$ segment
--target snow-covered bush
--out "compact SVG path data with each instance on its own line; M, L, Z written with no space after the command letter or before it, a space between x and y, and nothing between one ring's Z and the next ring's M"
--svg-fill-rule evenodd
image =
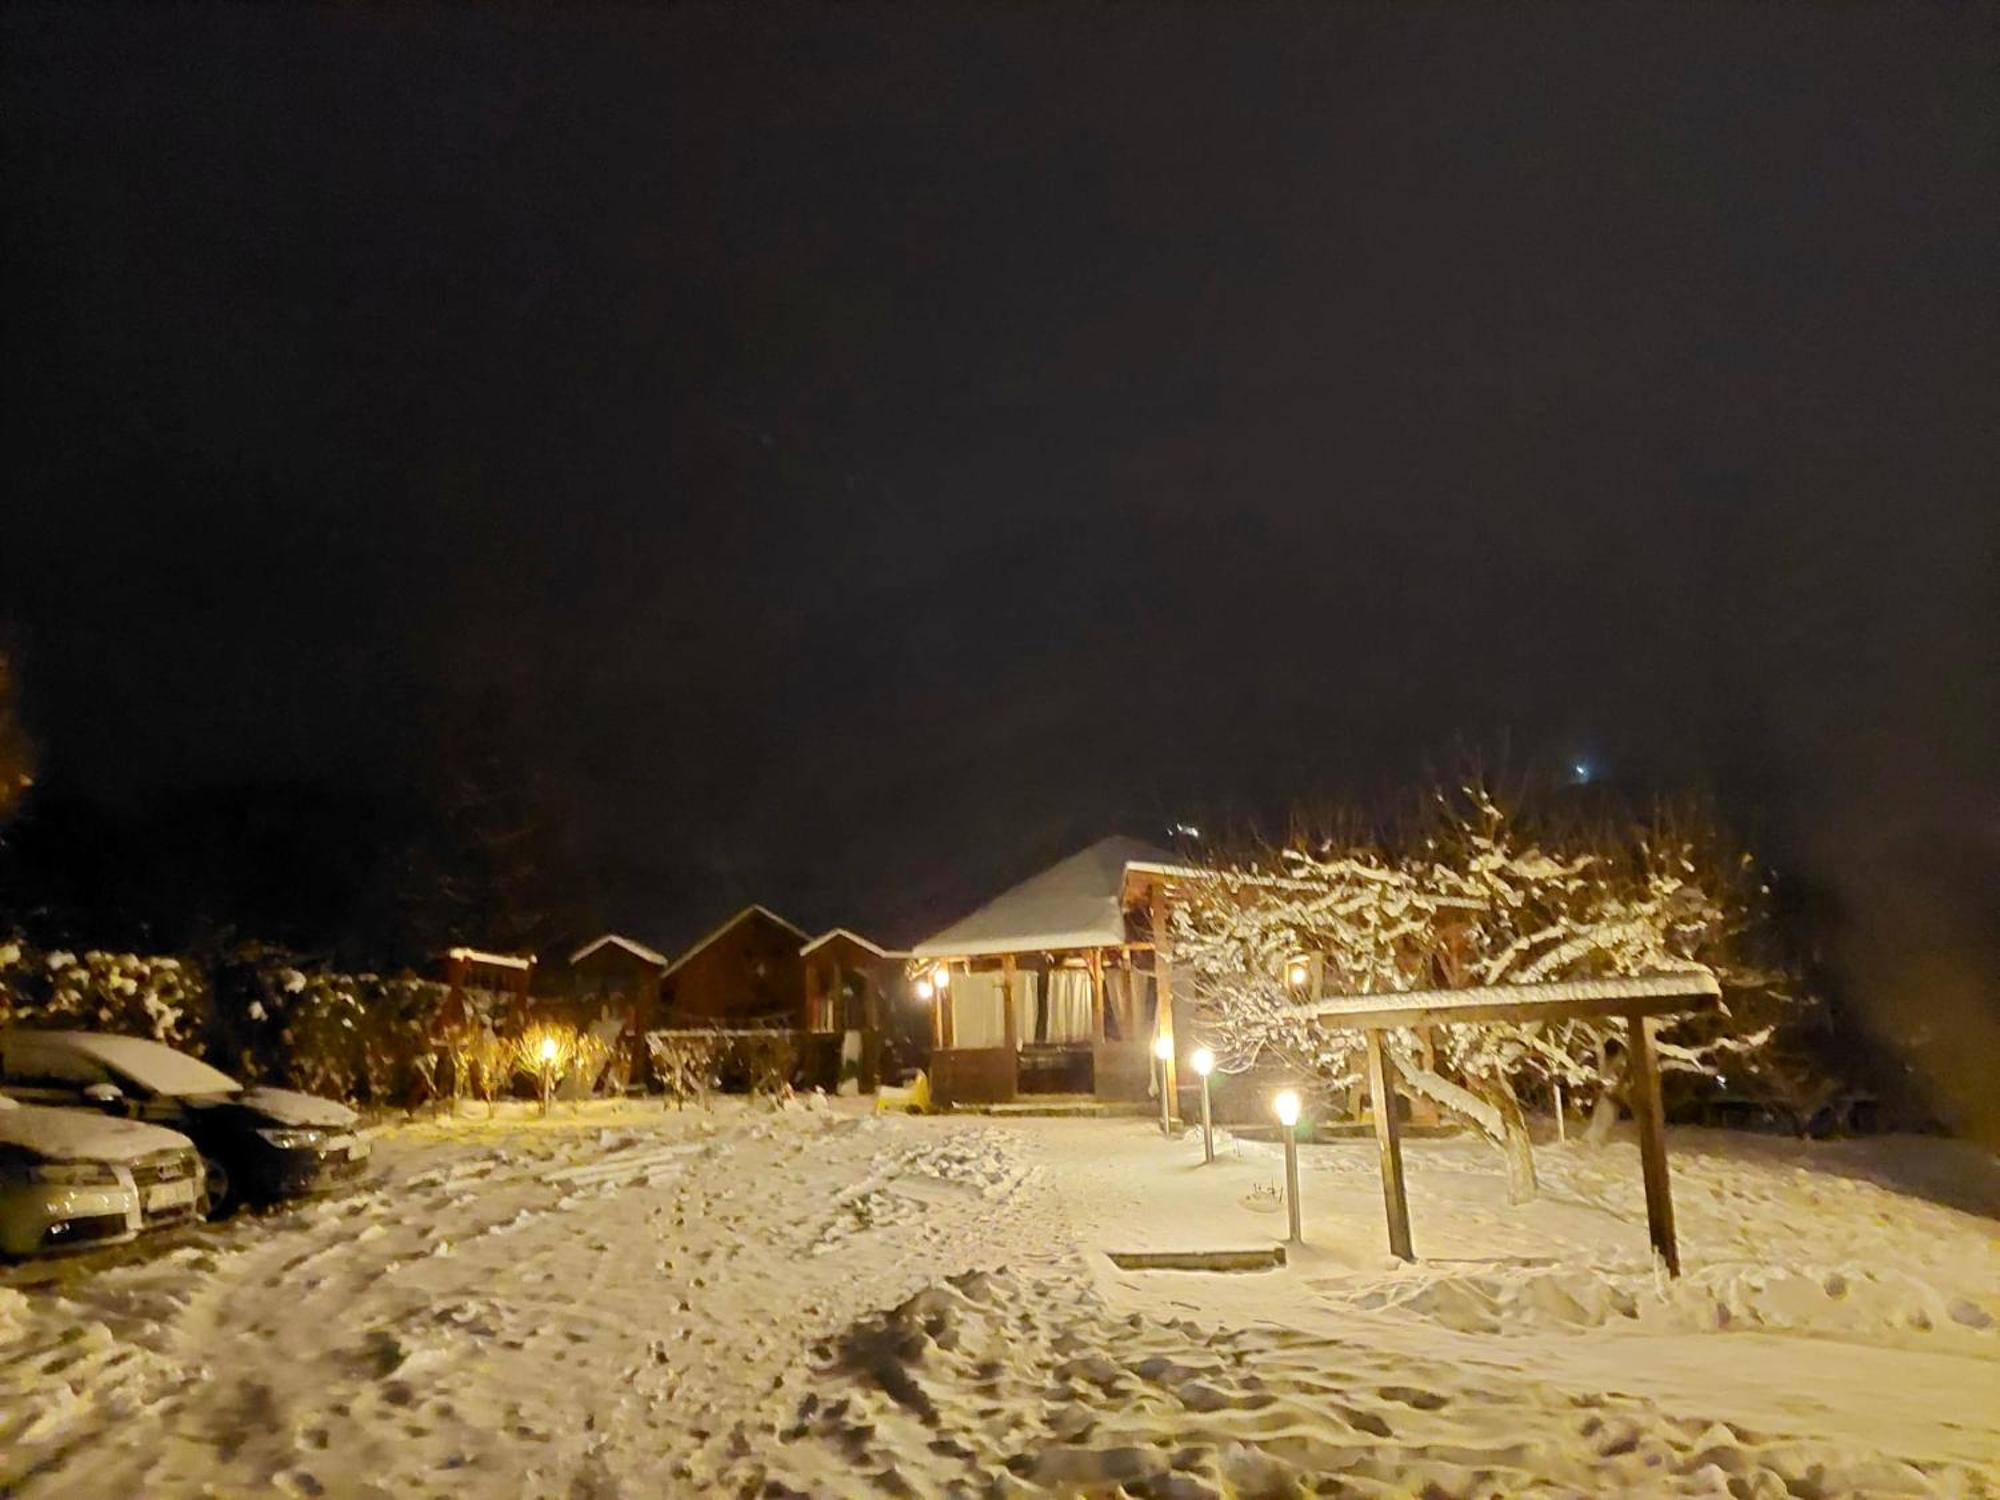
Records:
M611 1049L604 1040L567 1022L548 1018L532 1022L511 1038L508 1055L515 1073L532 1081L545 1107L558 1088L567 1081L586 1091L594 1087L610 1059Z
M1197 1001L1196 1028L1225 1071L1243 1071L1267 1056L1329 1088L1351 1086L1361 1073L1362 1036L1315 1023L1312 1002L1318 997L1698 971L1715 975L1725 991L1721 1013L1665 1025L1658 1044L1661 1068L1713 1075L1731 1058L1752 1061L1772 1036L1771 1013L1790 999L1783 973L1747 960L1763 920L1764 889L1748 856L1729 852L1712 823L1662 816L1646 827L1531 828L1476 783L1436 795L1432 813L1415 835L1397 843L1362 837L1306 842L1216 865L1185 885L1172 922L1174 962ZM1622 1067L1622 1021L1611 1018L1547 1023L1443 1026L1390 1039L1404 1084L1507 1149L1517 1197L1533 1192L1533 1169L1519 1097L1523 1087L1555 1084L1608 1095Z
M90 951L80 954L60 949L38 953L16 938L0 944L0 1021L47 1027L101 1030L146 1037L179 1047L198 1049L205 1035L211 996L205 974L173 957Z
M667 1095L682 1109L690 1099L706 1106L712 1091L719 1086L721 1061L726 1043L723 1038L712 1032L693 1030L660 1030L646 1033L646 1042L654 1075Z
M229 1054L223 1065L247 1079L266 1080L333 1097L379 1105L404 1102L429 1092L449 990L442 984L405 975L345 974L302 966L281 955L264 952L218 970L218 987L222 996L215 1030L217 1050Z
M788 1030L774 1030L767 1032L738 1034L734 1051L742 1064L750 1090L761 1097L778 1098L789 1094L792 1079L798 1067L799 1049L796 1033Z

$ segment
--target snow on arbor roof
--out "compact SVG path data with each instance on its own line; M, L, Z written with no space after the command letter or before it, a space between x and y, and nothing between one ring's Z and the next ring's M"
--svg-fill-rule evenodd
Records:
M569 955L568 963L574 965L607 945L614 945L645 962L664 968L668 966L670 961L666 956L635 940L613 932L606 932Z
M790 932L803 942L809 936L804 930L760 904L754 903L742 909L690 947L668 965L661 976L671 975L703 950L751 916L760 915Z
M800 950L801 956L808 956L823 946L838 939L845 939L878 958L902 957L902 954L886 949L849 929L837 927L825 932L805 943Z
M1123 887L1128 869L1160 874L1184 873L1189 867L1170 853L1130 837L1106 838L1010 889L957 922L912 947L913 957L947 958L1118 945L1124 942Z

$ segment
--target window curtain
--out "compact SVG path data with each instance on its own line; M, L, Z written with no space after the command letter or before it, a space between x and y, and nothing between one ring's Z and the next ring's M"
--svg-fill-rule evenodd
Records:
M1013 989L1016 1019L1016 1037L1019 1042L1034 1042L1037 1038L1038 1005L1037 994L1038 975L1017 971L1013 977Z
M1065 1043L1091 1040L1093 1035L1092 1016L1092 977L1086 969L1059 968L1050 973L1046 1010L1046 1040L1051 1043Z
M960 971L952 975L949 990L954 1048L997 1048L1005 1045L1005 1026L1002 1008L1001 976L997 973L970 973Z
M1006 1044L1002 978L999 972L953 973L949 990L953 1028L953 1045L958 1048L1000 1048ZM1037 1039L1038 975L1017 971L1013 987L1017 1041L1031 1042Z

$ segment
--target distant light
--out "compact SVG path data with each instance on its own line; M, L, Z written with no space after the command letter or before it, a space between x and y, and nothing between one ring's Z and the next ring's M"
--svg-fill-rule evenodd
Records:
M931 975L931 979L936 989L942 991L949 988L951 980L951 974L948 966L941 963L934 967Z
M1574 784L1581 785L1589 784L1594 779L1594 768L1586 761L1576 761L1571 768L1571 779Z
M919 978L915 986L915 993L920 1000L929 1001L933 998L936 992L935 984L928 978Z
M1212 1073L1215 1062L1213 1051L1206 1047L1199 1047L1190 1055L1190 1064L1194 1072L1199 1076L1205 1078Z
M1154 1057L1163 1062L1171 1060L1174 1054L1174 1045L1171 1036L1165 1033L1161 1033L1156 1036L1153 1046Z
M540 1044L539 1052L541 1060L545 1063L552 1063L556 1060L559 1050L559 1044L554 1036L545 1036Z
M1300 1100L1297 1091L1286 1089L1274 1096L1272 1103L1274 1113L1281 1125L1290 1128L1297 1123L1300 1113Z
M1200 829L1195 825L1184 823L1176 823L1171 825L1170 832L1174 835L1199 841L1201 837Z
M1308 965L1304 960L1293 960L1288 969L1288 980L1293 988L1302 988L1307 982L1310 972Z

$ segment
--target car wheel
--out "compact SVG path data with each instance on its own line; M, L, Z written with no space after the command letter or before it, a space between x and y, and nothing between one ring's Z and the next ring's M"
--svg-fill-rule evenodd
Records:
M209 1219L219 1219L225 1217L235 1209L236 1202L227 1171L220 1162L211 1157L204 1157L205 1189L205 1213Z

